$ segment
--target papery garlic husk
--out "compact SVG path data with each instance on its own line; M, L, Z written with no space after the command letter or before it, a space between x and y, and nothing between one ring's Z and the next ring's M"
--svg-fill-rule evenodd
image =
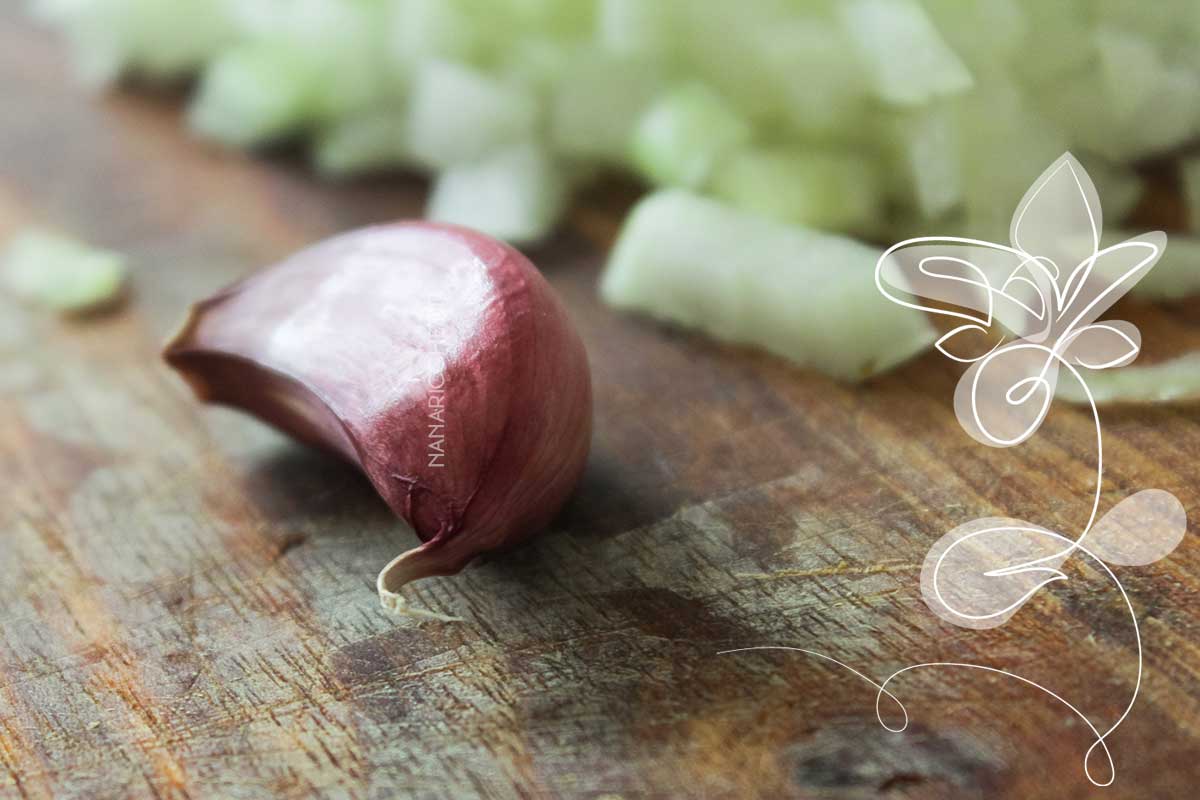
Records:
M194 306L181 330L166 347L165 359L187 379L201 400L240 408L300 440L331 450L360 467L389 506L411 525L424 544L389 563L377 578L380 595L386 607L403 608L398 589L414 579L456 573L480 553L508 547L544 529L561 509L582 474L590 442L592 411L590 376L584 347L555 293L535 267L515 249L488 237L457 226L415 222L367 228L324 241L252 276Z

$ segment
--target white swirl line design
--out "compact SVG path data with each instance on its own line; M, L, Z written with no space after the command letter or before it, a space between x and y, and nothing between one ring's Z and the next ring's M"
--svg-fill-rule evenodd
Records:
M898 669L880 683L827 654L802 648L767 646L725 651L782 650L799 652L837 664L876 687L876 716L881 726L896 733L906 729L909 717L904 705L886 688L894 679L910 671L933 667L972 669L1004 676L1041 690L1075 714L1096 738L1083 757L1084 776L1097 787L1111 786L1117 774L1107 740L1133 710L1143 681L1143 647L1136 613L1124 586L1108 564L1140 567L1171 553L1186 533L1186 512L1172 493L1147 489L1127 497L1099 518L1104 469L1102 430L1096 401L1079 368L1098 370L1126 366L1140 354L1140 333L1127 321L1094 321L1151 269L1167 245L1165 234L1156 231L1101 249L1102 215L1095 188L1081 164L1066 152L1035 181L1013 214L1009 246L960 237L920 237L890 247L876 263L876 286L887 299L909 308L966 321L937 340L936 348L954 361L970 364L955 392L955 412L966 433L991 448L1020 445L1034 434L1050 410L1061 368L1080 384L1092 413L1096 434L1096 479L1088 520L1075 539L1020 520L987 517L962 524L935 541L922 568L921 587L926 606L943 620L962 627L981 629L1002 625L1044 586L1069 579L1058 567L1077 550L1098 564L1120 593L1130 617L1137 654L1137 677L1129 700L1120 716L1102 732L1081 710L1048 687L1010 671L989 665L953 662L927 662ZM948 342L970 331L1001 336L984 354L965 358L949 351ZM898 729L885 723L880 707L884 694L897 704L905 719ZM1090 763L1098 747L1105 754L1107 777L1097 778ZM1067 277L1059 265L1074 265Z

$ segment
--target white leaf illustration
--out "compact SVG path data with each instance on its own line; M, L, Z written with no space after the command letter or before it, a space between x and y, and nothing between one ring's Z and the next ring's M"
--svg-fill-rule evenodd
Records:
M1068 152L1058 158L1033 184L1019 203L1011 222L1010 239L1014 247L1041 260L1060 285L1077 265L1091 258L1098 251L1102 227L1102 211L1095 187L1087 173L1075 157Z
M1166 235L1160 231L1140 235L1100 250L1092 257L1080 263L1066 281L1055 323L1059 330L1067 330L1090 324L1121 298L1156 264L1166 247Z
M1128 566L1140 566L1152 563L1170 554L1181 542L1186 532L1187 522L1185 509L1174 495L1162 490L1143 490L1132 495L1116 505L1094 525L1082 542L1083 546L1107 563Z
M1141 334L1133 323L1097 320L1152 268L1166 247L1166 236L1157 231L1101 249L1102 215L1095 187L1076 159L1067 152L1042 174L1025 195L1012 218L1009 246L968 239L926 237L902 242L887 250L876 264L876 284L892 302L955 319L957 325L936 342L937 349L954 360L970 364L955 389L955 412L964 430L982 444L1005 448L1024 442L1040 427L1054 399L1060 368L1079 381L1089 401L1092 396L1078 367L1097 371L1127 365L1140 354ZM1108 564L1145 565L1168 555L1186 535L1186 513L1176 497L1162 490L1138 491L1097 520L1104 482L1104 453L1099 414L1092 402L1096 439L1096 474L1090 516L1076 540L1015 518L981 518L959 526L940 538L928 552L921 574L922 596L932 612L954 625L978 629L1001 626L1045 585L1068 579L1059 567L1076 550L1096 560L1121 593L1137 637L1138 681L1124 713L1103 732L1079 709L1053 691L1020 675L990 666L955 662L933 662L902 668L877 685L882 696L894 676L923 667L946 666L983 670L1027 683L1067 706L1096 736L1084 759L1085 776L1097 787L1112 784L1116 772L1105 740L1132 710L1141 681L1142 651L1134 605ZM1107 780L1096 779L1090 763L1097 752L1107 759ZM1018 338L994 344L996 322ZM981 355L963 355L973 341Z
M908 240L889 248L877 262L876 283L883 295L898 304L955 320L958 324L935 343L938 350L951 359L971 365L959 382L954 400L958 419L970 436L991 447L1009 447L1025 441L1038 429L1053 399L1060 366L1106 369L1123 366L1134 360L1140 351L1140 334L1130 322L1095 322L1153 267L1165 248L1166 238L1162 232L1147 233L1100 250L1102 214L1094 185L1077 160L1066 152L1032 184L1011 220L1011 246L970 239L927 237ZM1008 332L1016 341L996 340L996 334Z
M942 619L962 627L984 629L1002 625L1043 586L1067 578L1058 568L1069 553L1070 541L1048 530L1021 520L1008 518L982 518L960 525L943 536L930 550L924 562L921 579L922 595L930 609Z
M973 323L966 323L951 330L942 335L934 344L936 349L950 359L964 363L972 363L985 357L999 345L998 342L990 348L986 346L988 329L981 325ZM982 351L977 355L968 355L973 351ZM950 343L957 340L958 346L952 347Z
M930 237L909 240L894 246L879 259L876 272L877 286L886 297L896 303L932 314L961 320L990 330L995 322L1000 322L1010 333L1021 338L1041 338L1050 329L1052 301L1055 295L1054 279L1041 263L1010 247L972 239Z
M1118 320L1107 320L1080 328L1066 338L1062 348L1064 357L1073 364L1096 370L1124 366L1135 360L1140 351L1141 333L1132 323Z
M981 443L993 447L1010 447L1024 442L1035 432L1048 412L1057 384L1059 362L1045 346L1018 341L1001 346L973 363L957 384L955 395L955 410L960 423L966 432Z

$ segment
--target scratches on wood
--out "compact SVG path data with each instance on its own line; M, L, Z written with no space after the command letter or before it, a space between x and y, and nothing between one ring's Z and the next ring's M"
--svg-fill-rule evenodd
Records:
M866 565L853 565L842 559L835 566L804 569L784 569L766 573L737 573L734 577L761 580L774 580L792 578L810 578L839 576L851 578L879 574L907 573L920 572L922 564L906 563L877 563Z
M189 302L258 265L342 228L420 213L423 182L407 179L321 185L290 161L225 153L187 138L172 103L124 92L91 101L69 85L57 45L3 9L0 24L0 90L14 104L38 109L0 122L0 232L42 221L131 254L136 293L122 313L93 325L59 323L0 300L0 797L90 799L100 797L673 797L894 796L1085 797L1085 733L1037 694L978 675L927 671L898 685L915 718L912 737L899 739L874 726L872 687L828 665L778 654L716 655L722 650L768 644L816 648L877 677L919 660L961 660L1015 669L1060 691L1100 721L1117 713L1137 674L1132 641L1111 597L1085 567L994 632L950 629L924 609L916 580L928 546L951 527L976 516L1001 513L1065 529L1079 523L1095 454L1087 417L1057 408L1034 443L998 453L969 441L952 416L955 368L932 356L852 390L767 357L618 315L596 302L597 269L630 193L609 190L584 201L573 228L532 254L566 301L590 351L596 388L596 440L583 484L553 532L514 552L412 587L412 602L464 618L463 624L400 624L378 609L371 584L378 567L416 540L357 475L228 410L198 408L156 358L160 343ZM1200 777L1199 553L1191 536L1170 560L1129 574L1147 645L1142 700L1114 742L1119 782L1106 796L1185 796ZM1106 412L1111 460L1104 505L1151 485L1173 490L1194 515L1200 430L1194 406ZM1200 342L1192 310L1147 310L1146 318L1180 347Z

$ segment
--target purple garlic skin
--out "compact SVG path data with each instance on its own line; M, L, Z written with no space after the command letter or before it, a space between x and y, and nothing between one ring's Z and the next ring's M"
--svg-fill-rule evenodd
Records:
M464 228L423 222L407 222L364 229L325 240L198 303L165 350L165 360L188 380L200 400L240 408L298 439L331 450L360 468L392 509L412 526L424 544L398 557L381 572L377 585L386 606L402 606L397 590L405 583L427 576L454 574L480 553L514 545L544 529L563 506L582 474L590 443L592 412L590 375L584 346L552 288L524 256L505 244Z

